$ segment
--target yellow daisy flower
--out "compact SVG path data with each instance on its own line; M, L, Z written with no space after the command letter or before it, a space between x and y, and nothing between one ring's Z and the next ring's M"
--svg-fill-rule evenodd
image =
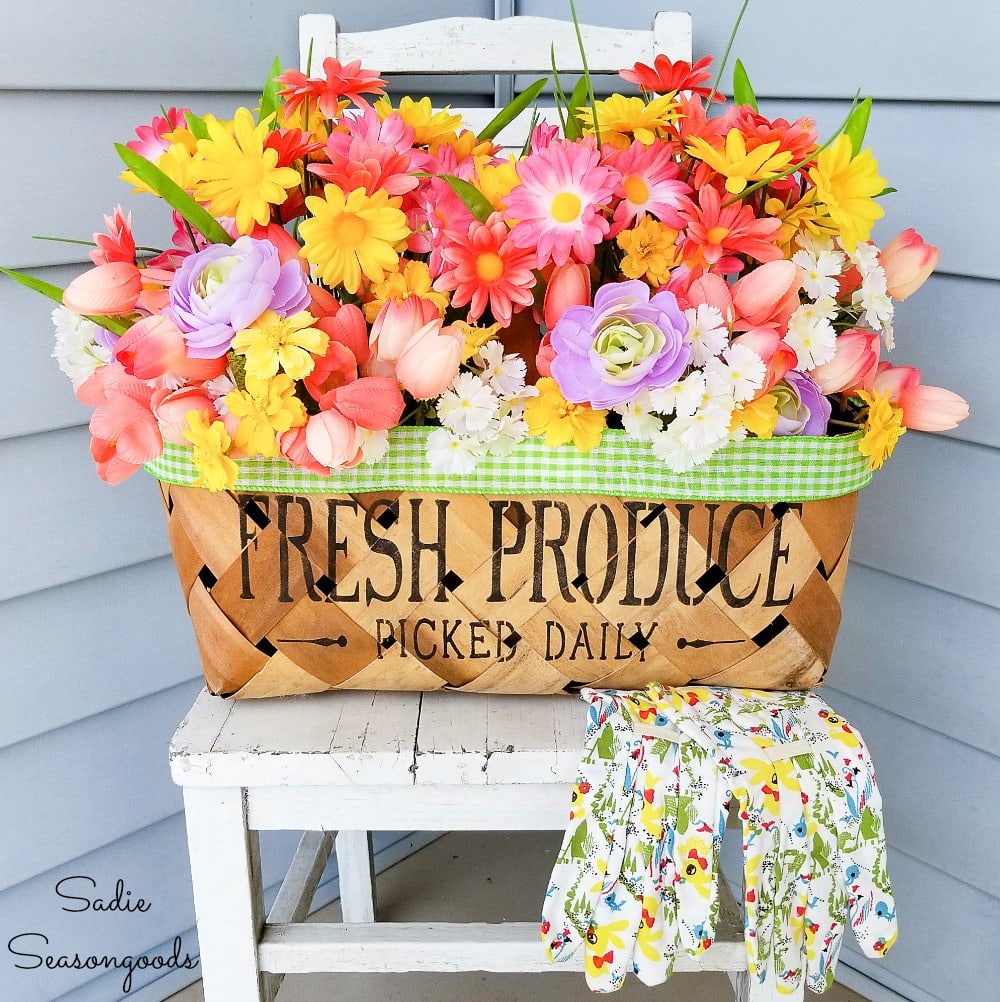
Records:
M433 302L442 316L449 303L449 295L433 288L428 266L425 262L408 259L401 270L387 274L382 282L374 282L368 290L373 299L365 304L364 310L367 321L372 323L385 303L390 300L402 301L410 296L415 295Z
M363 188L354 189L347 196L336 184L325 184L323 197L310 195L304 202L311 217L301 222L299 232L303 245L300 254L317 267L320 278L330 287L343 286L349 293L358 293L363 275L372 282L382 282L387 274L398 271L400 259L395 246L411 235L405 216L399 207L401 199L390 197L383 188L369 196Z
M587 404L577 404L569 402L564 398L555 380L550 377L543 377L537 381L538 396L528 400L525 410L525 419L531 436L545 435L545 446L556 447L572 442L581 452L587 452L599 445L606 422L607 411L593 409Z
M681 263L681 255L676 246L677 231L647 214L634 228L620 232L616 239L625 255L621 263L621 271L628 279L644 279L654 287L665 284L669 279L670 270Z
M226 395L225 401L230 413L240 421L233 439L235 446L250 456L278 457L277 435L306 423L307 417L304 406L295 395L295 382L283 372L268 381L247 375L245 390L236 389Z
M301 183L300 173L291 167L277 167L278 151L263 147L270 128L265 124L255 126L249 109L239 108L231 125L221 122L210 116L204 120L210 137L198 141L199 159L194 162L195 185L193 191L195 198L204 203L215 216L234 216L238 231L242 234L251 232L255 224L266 225L271 219L271 206L284 203L288 191Z
M648 146L657 140L659 131L664 130L680 117L674 95L669 93L646 102L640 97L614 94L606 99L596 101L597 119L602 141L618 148L625 149L630 145L633 138ZM586 133L594 134L593 109L588 106L579 108L577 113Z
M496 210L501 211L505 208L505 198L520 182L516 169L516 159L512 154L508 160L497 163L488 163L479 159L476 164L476 186Z
M875 221L884 215L884 211L873 199L884 189L887 181L878 175L878 166L868 149L852 157L851 139L842 133L826 148L817 155L815 166L809 169L808 174L816 189L816 197L839 231L841 245L849 252L853 252L857 243L867 241Z
M890 403L888 391L881 394L877 391L868 392L861 389L857 394L868 406L868 413L863 437L859 445L860 452L868 458L869 465L872 470L878 470L891 455L899 438L906 430L902 425L902 409Z
M234 487L238 472L237 464L226 455L233 442L221 421L209 422L201 411L193 409L186 416L186 428L182 434L192 445L191 461L198 473L194 485L204 487L211 491L230 490Z
M180 142L174 142L155 162L156 166L182 189L189 192L195 184L194 161L186 145ZM127 169L120 174L120 179L131 185L136 193L155 194L154 190L143 181L139 180L132 171Z
M325 353L328 343L328 335L314 326L315 318L306 310L283 319L275 311L267 310L253 324L237 333L231 345L232 350L246 358L245 370L247 374L260 379L267 379L276 375L280 368L293 379L302 379L314 369L315 356Z
M765 179L781 172L791 163L792 155L790 151L775 152L780 145L777 141L763 144L747 152L745 138L740 130L733 128L727 133L724 149L719 149L700 137L693 137L688 140L687 150L694 157L703 161L714 170L726 177L725 188L732 194L740 194L752 182Z
M393 110L398 111L406 124L415 130L414 146L427 146L433 152L440 144L457 142L458 130L462 128L462 118L460 114L452 114L448 108L434 110L430 97L424 97L417 102L408 96L402 96L398 108L394 109L389 99L385 97L379 99L374 106L380 119L384 121Z

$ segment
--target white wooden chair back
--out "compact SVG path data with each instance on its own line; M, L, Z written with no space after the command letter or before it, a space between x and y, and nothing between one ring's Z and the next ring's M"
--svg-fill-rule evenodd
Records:
M553 53L560 76L579 74L584 68L575 26L570 21L521 15L497 20L472 17L457 17L425 21L403 26L356 33L341 32L334 14L303 14L299 21L300 69L319 76L324 59L332 55L342 62L361 61L362 65L383 74L454 75L485 74L528 74L551 76ZM615 73L640 61L651 65L657 54L665 54L672 60L692 60L692 19L688 12L659 12L650 30L619 29L581 24L580 33L590 73ZM486 124L506 99L500 82L493 108L454 108L474 131ZM521 147L530 115L529 111L497 138L502 145ZM540 109L542 119L551 118Z

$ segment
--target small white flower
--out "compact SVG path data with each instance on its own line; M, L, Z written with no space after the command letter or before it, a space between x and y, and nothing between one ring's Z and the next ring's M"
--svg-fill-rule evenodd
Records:
M528 436L528 425L520 415L511 413L500 416L494 423L493 434L488 446L489 454L507 455L521 442Z
M649 398L651 409L661 415L668 416L675 413L679 416L689 416L706 403L707 383L703 371L695 370L683 379L665 387L651 389Z
M523 358L514 354L504 354L502 342L496 340L492 340L485 343L475 354L474 361L482 369L482 378L501 398L515 396L523 389L526 375L526 364Z
M427 459L431 468L438 472L453 474L462 474L472 472L485 452L479 440L468 436L455 435L444 427L432 430L427 439Z
M880 249L871 242L857 243L854 251L848 254L849 261L856 266L863 277L880 266L878 255Z
M225 396L236 388L236 384L228 369L225 373L213 379L205 381L203 386L215 405L219 415L228 414L228 408L225 403Z
M796 353L798 359L796 369L807 371L833 358L835 352L836 334L831 321L836 311L836 304L826 296L815 303L805 303L798 307L791 315L785 340ZM829 309L832 302L833 310Z
M364 463L377 463L383 459L389 447L389 438L387 430L376 430L366 429L358 426L359 445L361 449Z
M883 323L881 334L887 350L891 351L895 348L894 329L891 320Z
M713 401L688 418L679 419L674 423L680 426L678 434L681 442L695 458L698 463L715 451L728 440L729 429L732 419L732 406L728 407L718 401Z
M808 250L799 250L790 259L804 271L803 287L807 296L815 300L824 297L835 297L839 288L838 278L844 267L846 256L841 252L830 249L816 252Z
M469 434L483 431L498 414L499 402L497 395L493 391L479 376L473 373L463 372L458 375L449 388L441 394L436 405L437 413L442 425L457 434Z
M725 349L720 359L713 360L706 366L706 370L714 379L712 389L720 396L724 393L737 402L751 399L763 384L766 377L766 366L758 354L752 349L744 345L734 344Z
M877 264L863 275L863 281L852 297L852 304L862 306L863 312L861 322L868 325L872 330L881 331L884 325L891 322L894 314L894 305L888 293L886 276L881 264Z
M51 316L56 332L54 349L51 356L56 360L61 371L70 379L75 390L92 375L97 368L110 362L111 350L94 340L99 331L98 325L60 305L52 311Z
M621 415L623 426L630 436L638 441L651 441L657 432L662 429L662 419L653 412L651 405L651 395L649 391L643 389L633 400L612 409Z
M729 342L729 332L721 312L717 308L707 304L703 304L684 311L688 324L688 330L684 339L692 347L692 362L698 366L704 365L707 360L718 355Z
M695 465L695 460L690 451L683 445L675 428L676 422L654 437L652 444L652 450L655 457L663 463L671 472L680 473L689 472Z

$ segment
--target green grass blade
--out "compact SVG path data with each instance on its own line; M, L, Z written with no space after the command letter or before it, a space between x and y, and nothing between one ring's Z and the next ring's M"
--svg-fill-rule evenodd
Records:
M851 139L853 157L857 156L862 148L872 108L872 100L869 96L854 107L843 129L844 133Z
M458 196L478 221L485 222L495 210L492 205L480 191L467 181L452 175L442 174L437 176L444 180Z
M757 100L742 60L737 59L734 64L733 79L733 101L739 105L749 105L755 112L759 111Z
M267 81L261 95L260 110L258 123L266 121L273 116L276 124L279 105L279 94L281 87L276 78L282 73L282 67L279 59L275 58L270 69Z
M213 216L155 165L123 144L115 144L115 148L122 160L138 179L145 183L209 241L215 243L232 244L233 239Z
M0 266L0 273L6 275L22 286L47 298L61 305L63 301L63 290L57 286L34 277ZM98 316L87 316L86 318L115 334L121 335L128 329L128 325L123 322L110 317Z
M548 82L548 78L541 78L533 83L516 97L502 109L497 114L478 134L479 140L493 140L501 130L511 123L516 117L533 104Z

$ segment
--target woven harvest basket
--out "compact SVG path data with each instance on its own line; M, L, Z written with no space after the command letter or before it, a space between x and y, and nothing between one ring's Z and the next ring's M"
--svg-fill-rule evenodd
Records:
M339 688L549 693L585 684L608 688L701 682L774 689L805 688L820 683L830 661L837 629L858 491L871 477L854 437L750 440L718 454L690 475L667 474L645 446L608 431L600 447L585 455L527 440L511 455L483 462L471 476L451 477L428 470L422 429L398 428L384 462L322 478L278 460L244 460L234 492L213 493L191 486L196 476L187 450L171 446L148 470L160 480L170 539L210 691L230 697L266 697Z

